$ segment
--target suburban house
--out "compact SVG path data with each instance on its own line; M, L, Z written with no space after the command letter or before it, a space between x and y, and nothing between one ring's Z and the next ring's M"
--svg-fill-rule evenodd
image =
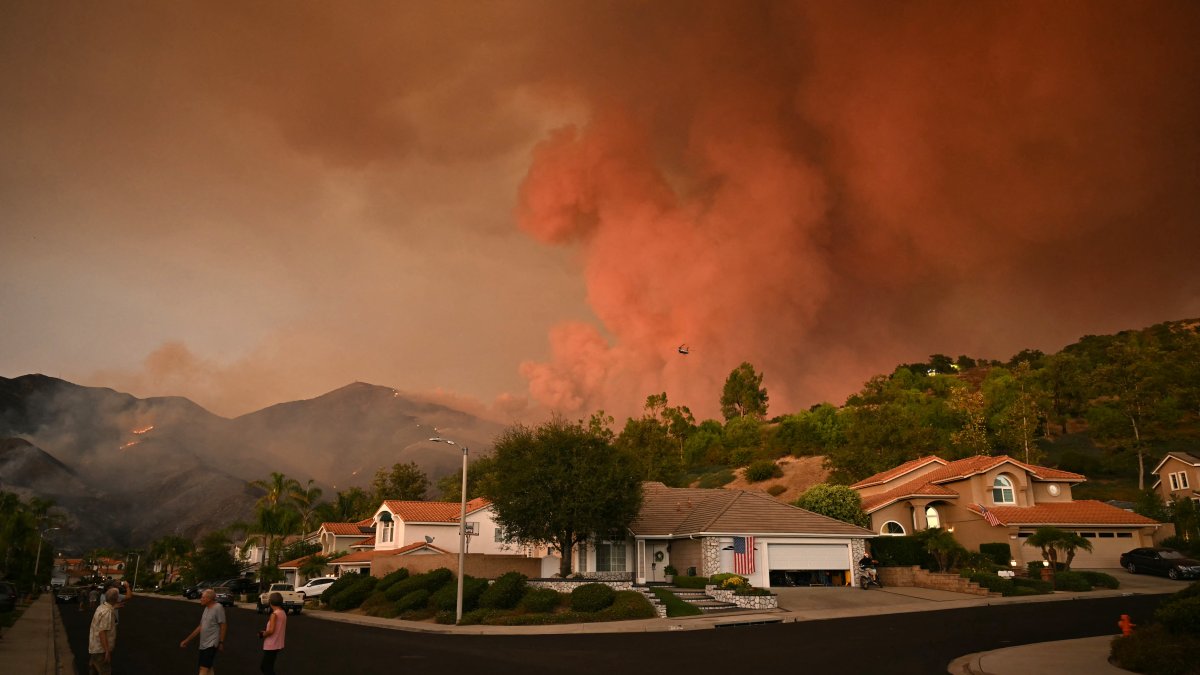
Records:
M1158 479L1152 487L1167 503L1183 498L1188 498L1200 503L1200 457L1187 452L1169 452L1152 471Z
M763 493L743 490L689 488L670 488L657 481L643 483L643 503L624 540L594 540L575 549L575 570L587 576L625 578L640 583L664 581L666 565L672 565L679 574L711 575L731 571L747 577L753 586L852 584L857 561L863 555L866 539L875 536L868 530L779 502Z
M952 533L959 542L972 551L982 543L1007 542L1017 563L1040 560L1040 550L1022 544L1038 527L1049 526L1076 532L1092 543L1093 552L1077 551L1074 564L1080 568L1118 568L1120 554L1134 548L1153 545L1160 524L1143 516L1094 500L1073 500L1071 487L1086 480L1083 475L1051 468L1027 464L1009 456L978 456L952 461L933 456L913 460L855 483L851 487L861 494L864 510L871 518L871 529L881 535L904 535L938 526Z

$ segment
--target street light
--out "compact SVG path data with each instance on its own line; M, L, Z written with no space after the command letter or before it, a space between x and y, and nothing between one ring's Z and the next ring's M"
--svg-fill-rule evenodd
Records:
M463 611L464 568L465 564L466 532L465 512L467 497L467 460L469 451L467 446L462 445L462 477L460 513L460 537L456 608L456 625L461 623ZM432 442L445 443L451 445L457 445L454 441L440 437L433 437L428 440Z
M132 586L129 586L131 590L137 587L137 582L138 572L140 565L140 552L135 552L126 555L132 555L136 556L135 567L135 572Z
M38 571L40 562L40 552L45 534L49 532L62 529L58 527L53 527L40 530L39 535L39 544L35 560L34 578L33 581L36 589Z

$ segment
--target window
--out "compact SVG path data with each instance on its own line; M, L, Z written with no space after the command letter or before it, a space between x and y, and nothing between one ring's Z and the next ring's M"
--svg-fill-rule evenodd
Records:
M494 531L494 543L507 543L507 538L503 529L501 526L497 525Z
M996 477L993 484L993 502L997 504L1015 504L1015 494L1012 480L1006 476L1002 475Z
M886 521L880 530L880 534L892 536L904 536L905 531L902 525L895 521Z
M1179 487L1178 474L1176 473L1170 473L1169 478L1172 492L1181 488Z
M1099 534L1099 538L1114 538L1115 534L1112 532L1100 532Z
M1034 532L1026 531L1021 531L1017 534L1018 538L1026 538L1030 537L1033 533Z
M1187 472L1179 472L1179 481L1181 489L1188 489L1190 486Z
M393 541L394 537L394 524L391 513L384 511L378 515L377 538L378 543L389 543Z
M1117 532L1116 534L1117 538L1132 538L1132 533L1128 532Z
M926 508L925 514L927 521L927 527L931 529L941 527L940 518L937 511L934 507L930 506Z
M627 572L626 559L626 543L622 541L601 541L595 545L596 555L596 572Z
M1094 532L1080 532L1079 534L1084 538L1096 538L1096 533Z

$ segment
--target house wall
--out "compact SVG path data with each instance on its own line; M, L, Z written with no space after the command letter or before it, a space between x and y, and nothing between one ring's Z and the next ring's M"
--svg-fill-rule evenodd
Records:
M532 578L541 577L541 559L518 556L474 554L466 554L465 574L473 577L494 579L508 572L515 571ZM418 574L441 568L447 568L457 573L458 565L458 554L423 554L421 555L400 555L381 557L374 560L371 566L371 574L377 577L381 577L402 567L408 569L410 574Z
M1032 484L1032 491L1034 503L1065 502L1073 501L1072 490L1072 484L1064 482L1045 483L1043 482L1036 482ZM1049 489L1052 484L1057 485L1060 490L1060 494L1056 496L1049 494Z
M1200 490L1200 469L1173 456L1168 456L1156 474L1159 480L1158 493L1165 501L1169 502L1173 499L1182 496L1191 497L1193 493ZM1176 490L1171 489L1170 473L1186 472L1187 476L1189 487Z
M871 530L876 533L880 533L885 523L889 521L894 521L900 524L904 529L904 534L910 535L915 533L916 529L913 522L913 510L907 501L900 501L871 513Z
M674 566L681 575L688 574L688 567L695 567L698 575L703 567L700 539L679 539L671 542L668 562Z

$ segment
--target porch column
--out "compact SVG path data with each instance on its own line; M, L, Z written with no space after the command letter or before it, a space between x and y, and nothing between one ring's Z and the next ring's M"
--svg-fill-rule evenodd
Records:
M641 584L646 583L645 541L642 539L637 539L635 549L635 575L636 583Z

